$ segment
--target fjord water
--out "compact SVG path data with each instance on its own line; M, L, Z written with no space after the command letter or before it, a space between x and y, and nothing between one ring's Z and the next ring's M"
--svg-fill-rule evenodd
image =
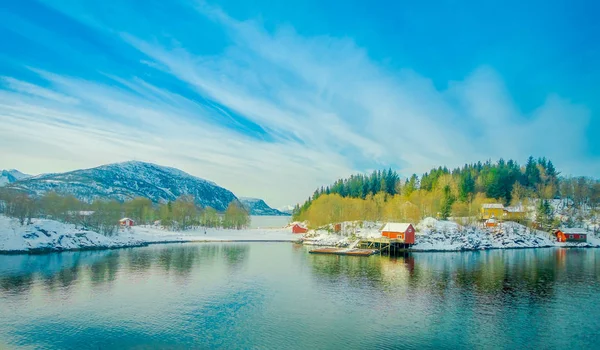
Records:
M175 244L116 250L59 253L43 255L0 255L0 348L72 349L153 348L300 348L543 348L596 348L600 343L600 252L595 249L539 249L449 253L417 253L397 258L373 256L368 258L310 255L304 246L285 243L222 243L218 244Z

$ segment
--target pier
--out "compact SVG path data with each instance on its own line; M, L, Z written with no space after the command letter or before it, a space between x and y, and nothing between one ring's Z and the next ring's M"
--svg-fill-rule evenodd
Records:
M397 239L385 237L378 237L376 238L369 238L361 239L357 246L362 249L375 249L381 254L394 255L405 252L413 245L405 243L403 239Z
M309 253L316 254L330 254L339 255L362 256L370 256L375 254L386 255L396 255L404 253L408 250L411 245L404 243L404 241L400 239L392 239L385 237L379 237L375 238L361 239L356 241L347 248L339 248L329 247L310 250Z

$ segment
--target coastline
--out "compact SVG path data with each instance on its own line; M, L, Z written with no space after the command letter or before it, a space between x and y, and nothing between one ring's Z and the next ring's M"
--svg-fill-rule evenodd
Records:
M303 244L301 240L275 240L231 239L190 239L188 240L171 240L157 241L141 242L133 244L127 244L111 246L88 246L73 248L51 247L32 248L27 250L0 250L0 255L39 255L66 252L87 251L114 250L121 249L145 247L152 245L167 244L181 244L196 243L200 244L207 243L284 243L301 244L306 246L323 247L332 247L332 245L324 244L313 244L307 245ZM495 250L541 249L589 249L600 248L600 246L587 245L556 245L534 246L508 247L463 248L457 249L415 249L409 248L402 251L407 253L444 253L471 252Z
M48 254L57 252L76 251L106 250L143 247L156 244L193 243L298 243L303 245L319 247L347 247L359 239L379 237L378 223L369 223L359 229L353 226L354 235L344 235L332 233L325 230L312 230L302 236L291 233L290 228L247 229L237 230L198 228L187 231L171 231L152 226L138 226L128 229L119 230L117 235L109 237L68 224L46 219L35 219L31 225L21 225L15 220L0 215L0 255L37 254ZM515 223L507 223L499 227L499 231L494 232L474 226L464 227L452 222L427 218L418 224L417 244L403 251L415 253L477 251L503 249L562 248L600 248L600 239L591 235L586 243L558 243L545 232L533 230Z

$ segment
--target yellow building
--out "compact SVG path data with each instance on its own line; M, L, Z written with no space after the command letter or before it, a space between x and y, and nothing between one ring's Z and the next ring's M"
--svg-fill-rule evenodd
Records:
M514 207L505 207L504 210L504 218L505 220L509 220L520 221L525 219L526 214L524 208L521 206L516 206Z
M497 203L490 203L486 204L483 204L481 210L481 219L486 220L493 218L498 219L500 219L504 217L504 208L503 204Z

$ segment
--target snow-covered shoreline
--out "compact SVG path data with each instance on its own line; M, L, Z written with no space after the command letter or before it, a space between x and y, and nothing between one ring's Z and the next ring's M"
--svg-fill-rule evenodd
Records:
M431 218L426 218L416 225L417 232L416 237L416 244L410 248L410 251L419 252L441 252L470 251L499 249L549 248L553 247L574 248L595 248L600 247L600 239L589 233L587 243L562 243L558 242L546 232L533 230L514 222L505 222L494 228L485 228L478 226L462 226L456 223L448 221L441 221ZM356 240L362 238L380 237L379 228L381 224L371 223L358 227L353 223L344 223L346 234L334 234L325 230L310 231L304 238L304 245L346 247Z
M289 229L256 229L234 230L205 228L186 231L170 231L154 227L141 226L122 230L112 237L107 237L95 232L76 227L75 225L62 223L56 221L43 219L33 219L31 225L22 225L15 219L0 215L0 254L44 253L64 251L85 250L114 249L146 246L152 244L202 242L293 242L299 239L298 235L293 235Z
M46 219L34 219L31 225L20 225L18 220L0 215L0 254L46 253L63 251L112 249L138 247L154 244L179 243L238 242L301 242L306 245L347 247L359 238L380 237L379 223L344 223L344 233L337 234L324 230L311 231L303 236L291 233L290 228L233 230L202 228L186 231L170 231L150 226L141 226L120 230L116 236L109 237L68 224ZM426 218L417 225L416 243L410 250L416 252L472 251L494 249L542 248L553 247L576 248L600 247L600 239L592 235L588 235L588 243L559 243L546 232L532 230L520 224L508 222L492 229L475 226L462 226L452 222Z

